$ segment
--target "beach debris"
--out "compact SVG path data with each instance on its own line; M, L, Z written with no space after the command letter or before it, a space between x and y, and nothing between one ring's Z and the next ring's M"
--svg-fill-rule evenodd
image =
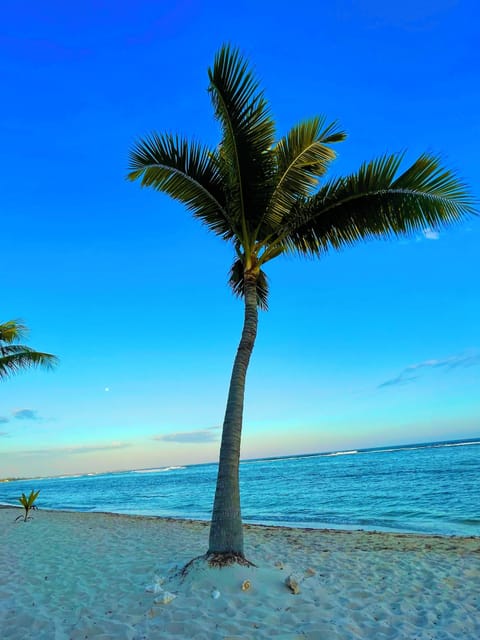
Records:
M241 587L242 591L248 591L251 587L251 582L248 580L244 580L242 583Z
M292 593L296 595L300 593L299 581L298 577L294 574L290 574L285 580L286 585Z
M154 578L154 582L150 585L148 585L145 589L146 592L154 593L155 594L159 593L163 591L163 589L161 585L163 584L165 580L163 577L155 575Z
M171 593L167 591L163 591L161 595L156 598L155 597L154 603L157 604L168 604L173 601L176 597L176 595Z
M305 576L310 577L316 575L316 571L312 567L308 567L305 571Z
M212 591L211 596L214 599L218 599L220 596L221 595L219 591L215 589L215 590Z
M154 583L152 584L147 586L145 589L146 592L157 594L157 593L161 593L163 590L162 585L158 583Z

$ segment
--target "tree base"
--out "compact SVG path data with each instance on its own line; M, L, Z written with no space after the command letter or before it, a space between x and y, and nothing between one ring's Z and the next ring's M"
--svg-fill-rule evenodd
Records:
M252 567L256 567L256 565L244 557L243 554L239 554L230 552L226 552L224 553L207 553L205 558L209 566L221 568L221 567L230 566L234 564L238 564L242 566Z
M198 562L205 562L209 567L220 568L230 566L237 564L246 567L256 567L257 565L245 558L242 554L238 554L230 552L223 553L208 553L204 555L196 557L191 560L180 570L179 574L182 578L186 576L193 565L198 564Z

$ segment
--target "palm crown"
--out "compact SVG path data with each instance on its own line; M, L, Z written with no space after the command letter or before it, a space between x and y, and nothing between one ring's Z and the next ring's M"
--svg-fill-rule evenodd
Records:
M211 95L216 117L221 126L222 140L215 150L175 135L154 133L136 144L131 153L129 179L141 179L141 184L164 192L183 203L216 234L233 243L236 255L230 274L230 282L235 294L243 295L245 276L252 276L256 280L258 303L265 308L267 301L267 284L262 265L285 252L316 255L369 237L406 234L427 226L434 227L454 222L473 210L467 190L451 171L443 169L437 157L424 154L402 173L398 171L403 156L389 155L362 165L355 174L318 184L337 155L331 146L345 139L346 135L335 122L327 124L323 116L309 119L292 128L287 135L275 142L275 126L263 93L240 53L226 45L219 51L209 72Z

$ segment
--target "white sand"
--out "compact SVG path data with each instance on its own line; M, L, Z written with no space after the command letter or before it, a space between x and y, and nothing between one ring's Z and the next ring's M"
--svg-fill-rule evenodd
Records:
M0 639L7 640L161 639L228 640L246 639L375 640L477 640L480 636L480 538L451 538L359 532L342 532L246 526L246 554L259 568L208 569L195 566L182 582L173 571L207 549L208 524L196 522L99 514L38 511L30 523L14 522L18 509L0 509ZM292 571L299 577L301 593L293 595L283 583ZM155 576L166 579L155 594L144 590L155 583ZM155 599L163 598L167 591L177 596L168 604L155 604ZM252 588L243 592L240 585L248 578ZM274 566L283 562L283 569Z

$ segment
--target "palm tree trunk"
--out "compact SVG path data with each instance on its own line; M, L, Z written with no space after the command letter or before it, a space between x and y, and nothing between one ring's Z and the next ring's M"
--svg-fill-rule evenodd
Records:
M241 516L239 480L239 464L246 374L257 332L258 319L256 285L256 277L245 276L245 313L242 334L233 366L223 427L216 490L211 523L208 555L221 555L228 557L244 558L242 521Z

